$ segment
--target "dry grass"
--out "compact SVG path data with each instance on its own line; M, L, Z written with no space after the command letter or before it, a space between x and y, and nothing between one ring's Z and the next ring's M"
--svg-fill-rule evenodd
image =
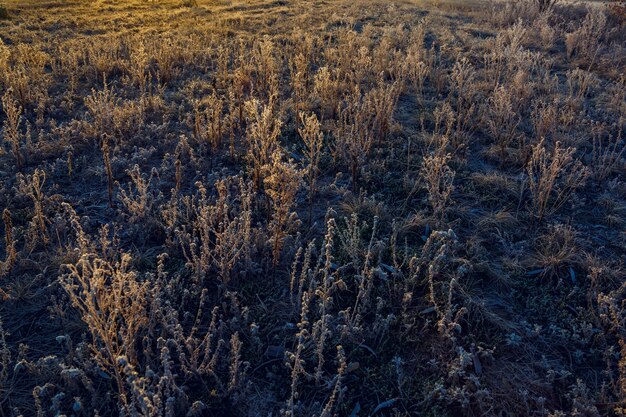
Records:
M3 223L0 258L0 416L352 416L620 416L626 408L626 320L624 274L626 235L625 129L626 125L626 27L618 6L546 0L269 1L10 0L0 5L0 205Z

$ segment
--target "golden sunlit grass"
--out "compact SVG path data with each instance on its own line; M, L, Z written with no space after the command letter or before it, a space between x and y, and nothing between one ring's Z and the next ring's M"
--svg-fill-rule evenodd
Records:
M526 0L159 0L6 0L0 4L0 208L2 215L0 258L0 416L9 416L435 416L622 416L626 409L626 312L624 305L626 197L624 142L626 123L626 25L619 7L597 2Z

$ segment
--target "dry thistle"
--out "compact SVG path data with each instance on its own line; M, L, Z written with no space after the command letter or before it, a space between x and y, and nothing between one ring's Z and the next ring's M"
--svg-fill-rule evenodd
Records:
M338 344L337 349L337 360L338 364L337 373L333 390L319 417L332 417L334 414L334 409L336 404L340 403L344 392L342 385L343 378L347 371L347 364L344 350L342 346Z
M234 267L242 260L249 262L252 236L252 186L239 179L237 183L238 193L233 196L230 191L231 181L220 181L215 184L218 192L217 202L212 202L203 183L197 183L198 191L198 196L191 201L187 200L182 207L187 214L188 218L176 232L188 265L193 271L198 280L202 281L210 272L216 270L223 286L229 285Z
M282 122L276 118L272 111L271 106L267 105L262 108L257 100L253 100L245 103L248 127L246 136L248 146L247 159L251 166L253 181L258 190L262 182L262 173L263 167L271 163L274 154L279 148L279 137L281 132Z
M127 363L136 369L138 364L136 346L140 333L146 322L147 282L139 282L137 274L130 269L131 256L123 253L118 260L108 261L93 253L84 253L76 263L65 265L64 270L59 277L60 283L65 289L74 307L78 309L91 335L90 345L94 361L104 370L112 374L118 390L120 406L128 407L128 389L124 371Z
M303 109L305 100L307 96L309 63L304 54L298 54L293 58L292 67L292 74L291 81L294 98L294 112L296 125L296 129L300 131L300 125L303 121Z
M177 194L180 192L181 186L182 177L181 170L181 165L180 154L178 153L176 154L175 167L175 190Z
M67 154L67 161L66 159L67 167L67 172L68 176L71 180L73 172L73 153L70 149Z
M393 121L393 116L398 99L401 91L400 87L401 83L397 81L392 84L386 84L379 78L379 87L372 90L366 95L367 110L371 112L375 115L373 127L377 140L377 144L385 143L388 137Z
M231 337L230 342L230 363L229 374L228 391L231 392L240 387L242 376L243 378L242 371L241 352L242 344L238 333L234 333Z
M234 87L228 90L228 118L227 116L229 135L229 154L231 159L234 159L235 155L235 144L236 132L241 131L242 123L237 116L238 105L234 90Z
M112 208L114 207L113 200L113 185L114 183L112 169L110 158L109 135L103 134L101 138L100 148L103 158L104 168L107 176L107 180L108 188L107 187L108 195L109 207Z
M476 108L474 102L474 98L476 91L474 84L474 80L476 76L476 70L466 57L456 62L450 75L450 95L448 100L455 96L456 100L455 113L456 127L452 143L455 148L459 148L464 145L464 140L473 128L472 121Z
M278 63L274 53L275 49L273 42L268 35L263 40L256 43L253 47L251 59L256 71L257 91L266 99L271 102L273 97L276 97L278 92L279 72Z
M603 9L601 8L590 7L585 18L579 28L572 32L565 35L565 42L568 56L579 55L587 61L590 66L593 65L602 45L600 41L606 31L607 17Z
M116 108L119 103L119 99L112 88L109 88L105 78L102 91L96 91L94 88L91 95L85 98L85 105L92 117L92 133L95 138L99 137L105 134L109 134L115 125L114 121Z
M3 399L7 399L7 394L11 392L12 384L8 384L10 367L11 361L11 352L8 344L6 340L7 334L4 328L2 321L0 321L0 395ZM5 295L3 290L2 293L2 295Z
M623 302L626 297L626 281L619 286L619 287L608 293L602 293L597 296L598 307L602 321L612 334L614 334L618 342L620 354L617 365L618 371L618 379L615 383L614 389L618 397L621 398L626 394L626 309ZM620 412L626 411L620 404L615 411Z
M133 169L127 170L127 174L130 176L131 180L128 185L128 190L120 185L119 194L119 199L121 203L126 209L131 216L131 221L141 221L150 213L155 203L155 196L151 189L153 180L158 177L158 173L154 167L149 177L142 174L138 165L134 165Z
M28 196L33 200L34 206L34 212L29 231L32 235L33 239L29 243L33 244L39 240L45 245L48 241L46 224L47 220L45 216L43 207L45 195L44 197L43 187L46 179L46 175L44 171L37 168L34 173L31 175L24 176L20 174L19 177L19 188L22 193Z
M381 271L373 267L375 238L379 221L378 217L374 217L370 239L361 268L361 271L359 275L359 286L357 295L350 320L351 327L358 327L360 324L361 318L370 301L370 295L373 289L375 276L381 273ZM357 260L356 266L360 264Z
M430 68L426 61L426 51L424 47L424 43L426 34L426 29L423 21L412 30L410 44L407 48L406 64L407 68L406 71L408 80L412 83L415 91L417 95L417 99L420 104L423 100L423 88L424 82L430 71Z
M309 295L307 291L302 295L301 304L300 322L297 325L299 330L296 334L296 347L294 353L286 352L287 365L291 368L291 386L290 397L287 403L287 416L294 417L298 415L296 412L297 408L297 402L299 397L298 388L299 380L301 376L306 376L304 353L307 343L310 338L308 317L309 307Z
M132 79L136 84L138 86L141 93L145 93L148 80L148 71L150 60L150 56L147 50L145 42L141 37L134 37L129 43L129 61L127 70L130 74Z
M229 74L229 64L231 56L230 55L231 51L227 48L220 44L217 50L217 72L216 76L217 84L219 88L226 88L228 84Z
M366 100L357 89L354 91L353 96L347 98L344 107L338 110L339 116L334 132L335 140L335 148L333 152L334 160L339 154L347 162L351 175L353 188L357 189L359 169L363 167L369 159L369 155L374 142L376 118L377 116Z
M488 130L500 148L501 163L505 163L506 149L514 142L516 135L516 129L520 122L520 117L517 111L515 111L513 99L509 90L503 86L498 86L489 99L489 108L485 117L487 121Z
M292 162L283 162L280 151L275 151L270 164L264 167L264 184L266 193L272 201L272 220L269 226L272 237L273 246L272 253L274 267L279 262L283 244L285 238L293 227L297 225L297 214L290 211L295 203L296 195L300 188L302 173Z
M327 116L333 118L336 114L339 105L340 87L340 81L335 71L330 70L328 67L321 67L314 76L313 89L314 94L320 102L322 116L326 117Z
M424 82L430 71L429 66L425 62L420 60L418 61L414 56L410 55L407 59L409 63L408 76L409 79L412 83L415 91L417 95L418 102L422 104L423 98L423 94Z
M588 175L588 168L573 157L575 148L562 148L560 142L556 142L554 149L550 154L547 150L543 139L538 145L533 146L531 158L527 166L527 173L532 200L531 211L534 217L540 223L544 217L552 214L565 204L576 189L582 185Z
M227 285L231 278L231 272L240 260L249 260L251 247L252 219L252 201L253 193L251 184L244 183L243 179L239 179L238 187L240 195L239 196L240 212L238 216L234 217L228 213L229 196L226 182L219 182L215 184L219 194L217 205L218 223L214 226L215 242L213 253L213 263L218 269L222 282Z
M18 171L21 171L23 164L23 158L21 152L22 135L19 129L21 115L23 111L22 107L18 105L17 101L14 99L12 90L7 90L2 97L2 106L7 118L3 127L3 132L4 140L10 144Z
M300 136L305 146L305 157L308 163L306 169L306 175L309 187L309 222L311 222L313 201L313 198L316 192L316 185L319 169L318 167L322 153L323 139L323 134L321 130L321 125L314 113L307 117L305 113L301 113L300 118L303 122L303 127L298 130Z
M599 82L593 73L576 68L576 69L567 72L567 83L569 94L569 99L575 103L577 103L579 106L588 95L592 87Z
M15 247L15 243L13 239L12 230L12 223L11 214L9 210L5 208L2 215L4 224L5 232L5 260L2 264L0 268L0 276L3 276L9 273L15 262L17 258L17 255Z
M623 161L623 156L626 149L621 136L622 132L620 129L616 137L609 136L605 142L602 136L602 132L597 129L592 129L593 148L592 153L592 172L593 178L597 181L604 181Z
M559 124L558 119L559 115L556 103L548 103L542 100L538 100L534 104L531 114L531 119L533 126L536 139L537 138L542 138L551 139L556 135Z
M196 103L195 107L194 136L197 141L201 144L207 144L214 153L220 148L223 134L223 108L224 104L222 99L214 92L204 100L205 104L205 110L200 110L200 103Z
M440 155L430 155L424 158L422 167L420 172L422 177L426 182L426 186L428 191L428 199L433 210L433 214L438 224L443 223L446 211L454 186L453 184L455 173L448 164L451 158L451 154Z
M333 218L328 218L326 227L327 231L322 246L322 253L320 258L321 266L319 273L321 275L317 284L318 288L314 293L318 298L318 304L319 318L313 325L311 337L315 344L315 348L317 359L317 364L315 370L315 380L316 386L320 385L323 372L323 367L325 362L324 353L327 340L332 334L332 327L328 326L331 316L329 315L332 302L332 295L337 286L341 285L341 280L335 281L331 271L332 267L333 257L332 253L334 244L334 238L336 227L335 222Z

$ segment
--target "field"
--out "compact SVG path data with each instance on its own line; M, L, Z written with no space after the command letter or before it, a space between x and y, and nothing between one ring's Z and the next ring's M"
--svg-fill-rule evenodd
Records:
M623 3L514 0L3 0L0 11L0 416L248 416L252 417L483 416L626 416L626 11Z

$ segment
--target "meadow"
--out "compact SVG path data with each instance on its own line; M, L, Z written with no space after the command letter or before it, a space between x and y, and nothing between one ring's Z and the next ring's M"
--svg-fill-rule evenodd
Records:
M531 0L0 0L0 416L159 416L340 417L395 416L526 416L565 417L626 416L626 7L622 2Z

